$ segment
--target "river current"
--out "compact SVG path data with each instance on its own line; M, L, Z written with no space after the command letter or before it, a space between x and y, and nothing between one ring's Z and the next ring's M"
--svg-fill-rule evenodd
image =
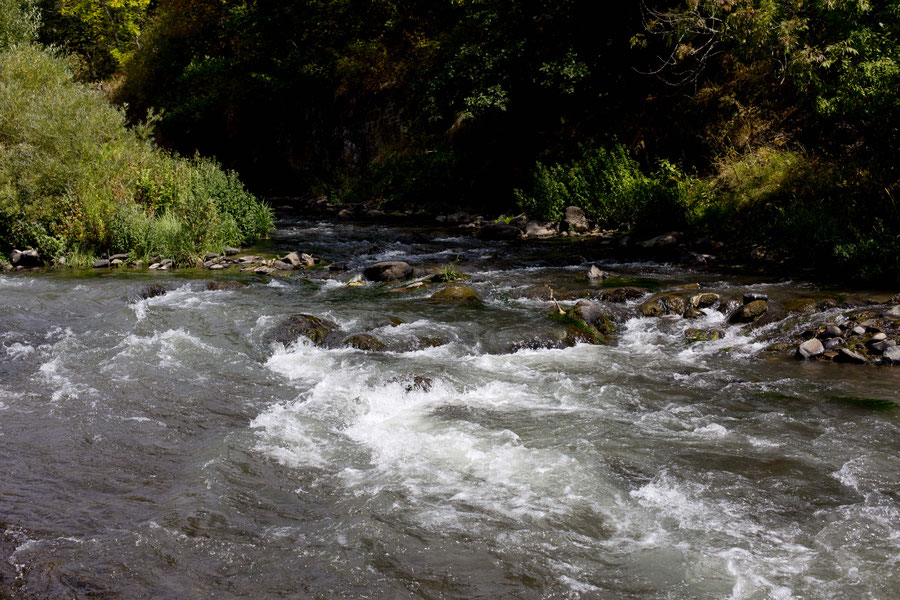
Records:
M555 325L546 315L550 305L527 291L548 284L559 292L584 290L581 277L591 263L620 276L653 280L660 288L693 282L722 295L762 292L775 299L810 293L812 284L769 277L738 277L650 263L617 263L585 243L483 243L452 230L426 230L419 244L394 241L404 228L284 219L267 251L299 250L350 267L346 273L270 277L229 271L61 271L0 275L0 599L290 598L885 599L900 598L900 412L845 399L898 400L900 368L800 362L766 352L770 332L725 325L725 316L709 308L698 322L637 316L636 302L608 307L618 315L618 334L609 346L541 347ZM451 265L472 275L469 283L486 301L481 308L439 306L424 300L435 288L393 293L389 284L347 285L364 266L379 260L405 260L418 267ZM367 331L387 344L388 352L265 342L281 318L303 312L331 320L348 333ZM686 326L722 328L722 340L688 344ZM244 288L209 290L212 279L244 281ZM163 285L168 293L142 299L141 287Z

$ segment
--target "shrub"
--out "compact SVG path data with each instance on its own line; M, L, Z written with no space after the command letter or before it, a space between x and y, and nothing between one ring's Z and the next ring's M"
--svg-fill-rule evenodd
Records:
M617 144L610 147L590 148L582 146L578 157L568 163L558 163L549 167L539 162L535 168L531 193L519 189L514 191L519 206L535 219L559 220L566 206L573 205L582 208L589 218L609 226L636 225L647 228L672 227L684 221L696 200L695 182L682 174L670 163L662 163L656 173L649 175L642 172L636 162L622 145Z
M203 158L181 159L156 148L149 139L150 126L127 129L123 112L106 101L100 93L74 81L67 58L32 44L20 44L0 51L0 251L33 246L48 258L68 254L88 255L103 252L162 253L185 265L204 252L265 237L272 225L271 210L248 193L235 174L225 172L214 162Z

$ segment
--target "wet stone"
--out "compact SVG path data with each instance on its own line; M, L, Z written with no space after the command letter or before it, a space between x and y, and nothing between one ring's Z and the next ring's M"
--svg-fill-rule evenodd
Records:
M807 359L822 355L825 352L825 348L820 340L813 338L800 344L797 351L797 357Z
M834 359L835 362L838 362L854 364L863 364L866 362L866 358L862 355L846 348L842 348Z

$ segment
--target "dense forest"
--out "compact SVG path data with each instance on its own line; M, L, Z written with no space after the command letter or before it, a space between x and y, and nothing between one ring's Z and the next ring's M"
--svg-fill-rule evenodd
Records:
M525 212L532 218L550 220L574 203L602 226L654 233L680 227L758 245L793 261L862 279L897 279L900 272L900 178L896 156L900 134L900 0L654 0L608 3L580 0L368 0L308 0L297 2L250 0L7 0L0 25L0 90L22 73L9 65L29 52L66 63L78 86L115 104L114 113L127 119L144 144L152 138L181 169L219 174L245 194L240 183L212 161L237 172L255 193L300 196L322 195L339 202L363 202L383 208ZM0 169L1 207L8 219L22 195L9 192L30 176L9 173L9 166ZM163 182L179 179L142 171L128 196L162 197ZM11 136L12 104L0 105L0 149L16 153ZM13 169L32 168L18 158Z

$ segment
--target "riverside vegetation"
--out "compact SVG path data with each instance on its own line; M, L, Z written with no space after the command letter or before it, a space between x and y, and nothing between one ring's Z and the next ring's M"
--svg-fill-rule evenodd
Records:
M156 147L150 138L153 119L129 129L123 111L108 102L99 91L73 78L73 61L58 51L32 42L38 26L35 11L15 11L15 2L5 3L0 16L0 254L24 248L37 250L42 260L65 259L74 264L89 264L100 254L128 253L134 260L161 254L178 264L190 264L205 253L252 241L266 235L273 225L270 209L252 196L234 173L223 171L212 159L179 157Z
M4 10L9 14L41 8L42 22L18 19L44 43L67 53L79 80L97 82L136 125L146 121L149 110L161 115L127 134L150 147L147 136L185 155L203 154L239 170L252 189L271 193L312 196L384 210L527 212L530 219L557 220L566 206L578 206L594 223L650 236L675 229L755 247L789 262L837 277L879 283L900 281L900 211L897 207L898 169L894 158L900 139L900 1L658 0L610 5L580 1L359 3L351 0L279 4L206 0L130 0L103 6L89 0L14 0ZM96 178L82 190L122 188L146 214L163 215L153 203L177 196L186 207L210 185L241 206L250 206L238 181L201 159L173 162L159 157L151 167L134 158L114 185ZM113 227L97 228L92 207L70 217L74 227L91 229L90 243L65 241L66 246L111 249ZM236 232L226 216L187 229L205 231L175 246L216 246ZM58 224L15 213L16 223L41 223L44 230L19 235L32 243L60 236ZM97 92L90 111L108 112ZM198 214L233 214L214 201L216 211L198 210Z

